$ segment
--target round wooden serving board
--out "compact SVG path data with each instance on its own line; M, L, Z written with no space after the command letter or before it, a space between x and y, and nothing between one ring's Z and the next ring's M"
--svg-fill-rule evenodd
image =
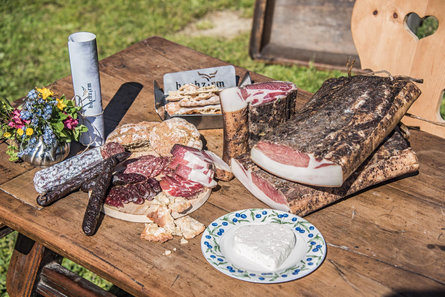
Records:
M107 215L119 219L126 221L132 222L143 223L149 223L153 222L146 216L148 209L150 205L150 201L146 200L143 204L137 205L139 204L131 203L125 204L123 208L119 208L111 206L104 204L102 211ZM182 213L172 213L173 218L178 218L186 215L191 213L196 210L204 204L207 200L212 192L212 188L208 188L199 194L197 198L190 200L192 207L186 211Z

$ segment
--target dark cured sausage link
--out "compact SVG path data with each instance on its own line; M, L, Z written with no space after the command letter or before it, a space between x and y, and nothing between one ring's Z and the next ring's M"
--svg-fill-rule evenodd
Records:
M128 159L121 162L115 167L115 173L120 173L124 171L128 165L139 160L138 158L130 158L132 159Z
M107 160L105 160L86 170L80 174L73 178L69 180L65 183L53 188L48 192L43 195L39 195L35 201L41 206L47 206L55 202L69 194L77 190L81 187L83 183L88 182L92 180L97 176L103 172L103 166ZM125 152L117 154L114 158L119 162L122 161L129 156L129 152Z
M159 183L159 181L157 181L157 180L153 178L149 178L148 181L151 186L156 193L158 193L162 191L161 187Z
M92 180L103 171L103 165L104 161L103 161L88 170L79 175L63 184L60 185L52 189L48 192L43 195L39 195L36 200L40 206L47 206L55 202L69 194L79 189L83 183L88 182Z
M112 184L115 185L120 185L131 184L135 183L140 182L146 179L146 177L142 175L135 173L127 173L129 174L121 173L117 173L119 174L115 174L112 179Z
M95 233L101 209L105 199L108 188L111 182L113 170L116 165L117 165L118 161L114 156L104 161L103 172L97 177L96 184L93 188L85 213L82 225L82 229L86 235L91 236Z
M80 188L80 190L86 193L87 193L95 186L96 182L96 178L92 179L83 183Z

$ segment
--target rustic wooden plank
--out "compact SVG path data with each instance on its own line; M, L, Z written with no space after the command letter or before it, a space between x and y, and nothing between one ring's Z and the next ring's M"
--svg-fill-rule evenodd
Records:
M76 297L114 297L116 296L102 289L96 285L65 268L57 263L49 263L43 267L40 273L40 278L36 288L37 293L47 297L61 297L65 296Z
M48 263L55 261L60 263L62 259L59 255L55 254L40 244L19 233L10 262L7 274L6 283L8 294L12 297L26 297L34 295L39 272L41 268Z
M437 185L443 185L444 181L444 177L441 173L445 172L445 154L443 148L443 139L415 130L411 130L411 144L419 159L420 165L420 174L413 177L414 178L403 179L390 185L402 191L406 192L435 207L441 208L445 208L445 203L444 199L445 195L445 188Z
M7 147L7 143L0 143L0 151L2 152L0 155L0 185L5 182L31 169L33 167L32 166L28 164L23 162L19 163L10 162L9 160L9 156L5 153Z
M414 196L404 193L387 185L373 189L329 207L329 212L317 212L307 217L317 226L320 226L320 230L330 244L337 246L342 246L383 262L393 265L410 272L418 274L445 285L445 263L439 259L445 255L429 247L430 245L441 246L445 244L445 240L441 235L443 231L440 226L444 226L445 222L441 209L434 206L425 204Z
M337 203L308 216L308 220L318 226L328 243L328 253L324 264L312 274L298 281L269 285L244 282L225 276L210 266L202 256L199 237L191 240L185 245L181 245L178 238L163 244L149 242L138 239L144 224L125 222L109 217L104 217L95 236L89 238L82 233L81 224L87 201L87 194L77 192L41 210L26 205L0 190L0 218L5 224L60 254L73 260L136 296L193 296L200 295L221 296L245 294L249 296L264 295L306 295L379 296L409 291L443 290L445 281L442 250L443 206L440 196L433 196L445 192L444 183L433 184L444 177L443 161L436 162L440 168L434 166L434 156L445 145L445 141L422 132L415 132L412 139L413 148L420 151L421 169L418 175L379 186ZM266 207L252 195L236 180L221 182L206 204L191 215L207 225L216 218L231 211L253 207ZM102 80L104 102L110 102L123 84L133 81L144 85L120 123L153 118L155 114L145 115L145 108L136 108L152 100L150 73L145 79L142 75L147 70L143 64L138 73L141 80L134 79L130 72L123 76L103 68ZM174 60L172 51L180 57L179 67L187 67L211 58L159 38L151 38L143 42L149 45L133 45L137 49L146 48L139 54L149 57L159 54L162 62L169 57ZM222 130L202 131L209 148L221 154ZM71 82L68 76L54 84L57 89L64 93L72 92ZM130 48L116 56L119 61L137 68L137 65L125 62L132 57ZM414 189L416 183L433 188L423 198L422 189ZM299 99L300 105L310 95L306 92L301 92ZM105 59L109 66L118 64L113 56ZM169 256L162 255L166 249L172 250L177 249ZM189 53L189 62L180 62ZM268 78L253 75L259 80Z
M138 237L137 225L140 229L141 225L118 221L108 217L102 223L108 226L102 225L99 231L101 237L107 234L107 238L90 238L94 241L93 245L102 245L105 240L111 240L107 245L108 252L104 255L105 250L100 251L90 247L82 252L86 258L97 253L95 261L105 261L109 265L116 264L120 261L131 261L133 271L136 277L142 272L144 283L148 283L146 278L152 278L161 273L165 279L161 282L171 284L173 290L183 292L187 296L198 295L202 285L196 286L198 282L210 288L215 295L223 294L228 286L233 286L240 290L249 290L249 284L232 279L219 273L206 263L200 253L199 239L192 240L185 246L180 245L177 239L163 245L145 242L138 242L133 239ZM383 292L390 292L392 288L404 288L421 289L437 287L442 287L438 283L414 271L408 271L382 261L379 257L372 257L353 247L348 247L337 242L331 243L328 230L320 229L329 242L327 259L321 268L311 275L297 282L300 292L312 292L317 295L323 295L333 283L337 284L338 293L345 292L345 296L353 296L357 294L356 289L369 290L375 294L365 294L371 296L379 296ZM278 290L284 294L292 294L294 289L295 282L279 285L258 285L265 294L273 294ZM208 224L211 217L226 214L226 209L211 209L204 211L210 204L193 215ZM129 249L127 253L122 253L122 249L129 247L121 243L119 248L114 247L119 241L131 241L136 245ZM65 246L62 241L77 234L56 234L52 234L60 237L57 246ZM162 255L164 249L177 248L177 252L168 257ZM79 219L72 211L64 224L75 222ZM163 284L158 284L159 287L149 292L154 295L164 291ZM341 231L331 236L340 238L341 234L345 235ZM57 222L55 229L65 227ZM325 226L330 224L319 222L317 226ZM79 262L88 268L92 264ZM138 261L129 260L137 255ZM380 284L378 288L374 288L375 282ZM84 245L83 241L78 241L78 245ZM367 269L363 270L363 264L367 264ZM308 218L315 223L315 218ZM362 229L362 233L366 233L366 229ZM349 227L345 225L338 229ZM117 221L112 224L108 221ZM373 274L371 278L368 273Z

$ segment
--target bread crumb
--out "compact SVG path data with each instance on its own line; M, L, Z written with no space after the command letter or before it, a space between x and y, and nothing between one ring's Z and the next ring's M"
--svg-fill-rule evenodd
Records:
M173 250L175 253L177 249L175 248L173 248Z
M164 253L164 255L168 256L169 255L173 252L170 250L165 250Z
M188 242L185 238L181 238L180 243L182 245L184 245L188 243Z

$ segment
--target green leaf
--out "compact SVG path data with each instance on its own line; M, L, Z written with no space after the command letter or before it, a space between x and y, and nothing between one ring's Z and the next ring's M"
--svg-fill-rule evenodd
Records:
M73 132L74 139L77 141L79 138L81 133L80 132L78 129L74 129Z
M68 107L74 107L75 105L74 101L72 100L64 100L64 102L67 106Z
M57 122L52 124L52 127L56 134L60 135L60 134L64 128L64 124L61 122Z
M63 113L59 113L59 116L58 116L61 121L63 121L68 118L68 115Z

